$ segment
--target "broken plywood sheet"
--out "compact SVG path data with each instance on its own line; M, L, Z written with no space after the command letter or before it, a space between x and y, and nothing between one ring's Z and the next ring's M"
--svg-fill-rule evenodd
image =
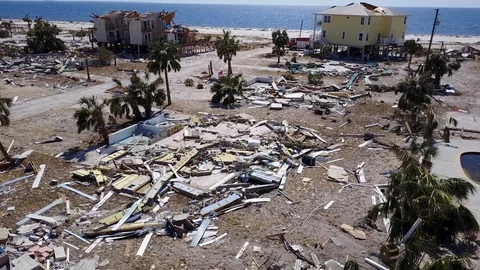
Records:
M216 174L212 174L210 175L193 177L189 178L190 182L189 184L193 187L198 188L204 190L212 190L216 188L216 187L229 181L233 179L234 173L232 177L232 178L226 176L229 176L229 174L222 173L218 173ZM217 186L217 183L221 183L219 184ZM214 187L213 189L210 187Z
M366 183L366 180L364 170L362 167L358 172L358 179L359 183Z
M98 263L99 262L95 259L84 259L79 262L79 263L75 265L70 268L72 270L93 270L97 269Z
M235 193L230 196L220 201L205 207L201 209L200 213L203 217L213 211L217 211L228 206L229 206L234 203L241 199L242 196L236 193Z
M200 189L196 188L195 188L187 184L180 182L174 182L172 185L173 188L180 193L188 197L193 198L197 198L203 196L205 193L206 192Z
M12 262L11 262L14 267L13 269L29 270L33 270L42 269L39 264L28 255L26 254L25 254L20 257L16 259L12 260Z
M219 153L212 159L215 161L222 164L230 164L236 162L237 160L236 156L228 153Z
M358 230L351 226L347 224L342 224L341 226L342 230L350 234L351 235L355 238L361 240L366 240L366 235L364 231Z
M134 174L130 175L125 175L116 181L112 185L115 190L121 191L132 194L133 193L138 193L139 190L143 187L147 185L151 180L150 176L146 175L141 175Z
M107 163L111 161L119 158L127 154L128 152L124 150L120 150L104 157L99 161L102 163Z
M348 174L345 170L344 168L332 165L331 164L328 170L328 175L329 179L340 182L348 182Z
M280 103L271 103L270 105L270 109L273 110L281 110L283 109L283 105Z
M330 260L326 262L325 263L326 269L329 270L342 270L344 269L344 265L343 265L338 262L334 260Z
M39 171L36 176L31 188L33 189L38 188L41 180L43 176L46 166L45 164L42 164L38 167L40 168Z
M298 93L292 93L284 95L283 98L293 100L302 100L304 98L305 94L301 92L296 92Z

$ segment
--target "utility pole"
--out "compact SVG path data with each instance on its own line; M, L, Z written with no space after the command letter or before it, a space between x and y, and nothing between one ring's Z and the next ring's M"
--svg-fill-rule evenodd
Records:
M433 40L433 38L435 31L436 26L439 25L440 22L438 20L439 9L435 9L436 12L434 22L433 24L431 36L427 52L426 61L428 61L430 55L431 47Z
M303 24L304 20L302 18L301 24L299 36L300 39L301 37L303 28Z

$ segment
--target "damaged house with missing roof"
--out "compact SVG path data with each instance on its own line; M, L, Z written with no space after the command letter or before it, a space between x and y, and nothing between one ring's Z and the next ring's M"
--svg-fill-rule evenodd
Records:
M149 43L154 41L161 37L165 38L169 41L178 44L183 47L195 43L196 31L174 23L175 12L158 11L148 12L141 14L135 11L112 11L100 16L92 13L94 28L94 40L101 46L110 46L114 47L119 45L136 47L139 52L147 47Z

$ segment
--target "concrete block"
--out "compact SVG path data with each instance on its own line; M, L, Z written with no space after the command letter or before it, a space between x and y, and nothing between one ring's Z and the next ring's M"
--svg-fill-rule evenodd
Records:
M25 254L20 257L12 261L12 265L15 266L11 269L16 270L37 270L41 269L40 265L28 255Z
M60 246L61 247L56 247L52 250L54 250L55 261L62 261L66 260L66 255L64 247Z

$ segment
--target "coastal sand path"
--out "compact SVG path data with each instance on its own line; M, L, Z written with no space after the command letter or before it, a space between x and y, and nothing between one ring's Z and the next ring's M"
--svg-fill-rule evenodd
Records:
M104 92L117 85L107 77L97 76L91 78L104 83L87 87L80 86L61 94L43 97L33 100L29 100L13 106L11 110L11 118L12 122L36 116L46 112L58 110L77 105L79 99L84 96L97 95L107 99L110 95ZM177 101L188 100L210 100L210 95L208 89L199 90L190 88L186 88L183 84L183 80L189 77L193 74L198 74L205 69L211 59L215 67L225 67L218 70L226 70L226 65L224 62L217 57L216 52L212 52L181 59L182 69L178 72L170 72L169 76L172 92L172 98ZM238 68L235 72L241 71L242 63L254 56L270 50L270 48L261 48L253 50L239 52L233 60L238 63ZM126 79L121 82L127 86L129 81Z

